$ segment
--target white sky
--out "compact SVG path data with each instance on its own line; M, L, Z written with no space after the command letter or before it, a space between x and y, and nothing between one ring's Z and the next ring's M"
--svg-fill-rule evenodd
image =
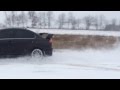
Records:
M108 19L111 19L116 18L119 22L120 20L120 11L54 11L55 16L56 16L61 13L64 12L67 14L69 12L73 12L74 16L82 18L83 17L87 15L89 15L98 16L102 14L103 15ZM2 12L4 11L0 11L0 23L2 23L4 21L5 17L4 13Z

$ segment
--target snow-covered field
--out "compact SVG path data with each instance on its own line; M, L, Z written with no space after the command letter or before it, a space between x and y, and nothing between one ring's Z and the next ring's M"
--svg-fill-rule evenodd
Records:
M94 50L90 49L82 50L77 50L73 49L65 50L64 49L54 50L54 53L52 57L46 57L42 59L36 58L25 57L9 59L0 59L0 79L120 79L120 45L117 45L119 46L113 49L112 48L108 50ZM41 33L45 32L47 33L58 34L62 34L81 35L91 35L110 36L120 36L120 32L114 31L105 31L107 32L101 31L96 31L74 30L51 30L43 29L45 30L35 29L30 29L33 31Z
M43 79L120 79L120 47L117 48L109 50L91 50L93 49L85 50L81 50L83 51L77 50L54 50L54 55L51 57L47 57L41 60L38 58L32 58L28 57L13 59L1 59L0 62L0 78L3 79Z
M55 34L59 34L64 35L62 34L73 35L92 35L105 36L120 36L120 31L102 31L88 30L67 30L53 29L34 29L28 28L29 30L39 33L48 33Z

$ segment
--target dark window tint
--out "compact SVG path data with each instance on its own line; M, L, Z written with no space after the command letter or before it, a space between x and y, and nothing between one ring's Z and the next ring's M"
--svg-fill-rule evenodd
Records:
M13 31L11 30L1 30L0 33L0 38L13 38L14 36L13 35Z
M33 32L26 30L15 30L15 38L34 38L35 36Z

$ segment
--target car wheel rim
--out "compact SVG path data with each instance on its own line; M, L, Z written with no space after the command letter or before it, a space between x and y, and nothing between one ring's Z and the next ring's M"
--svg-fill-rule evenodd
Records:
M43 54L41 50L39 49L35 49L32 51L32 55L30 56L35 57L43 57Z

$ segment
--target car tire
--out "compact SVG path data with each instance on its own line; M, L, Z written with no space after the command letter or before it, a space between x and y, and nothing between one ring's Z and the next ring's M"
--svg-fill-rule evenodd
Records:
M42 50L38 49L33 49L35 50L32 50L31 55L34 59L34 57L43 58L44 55Z

